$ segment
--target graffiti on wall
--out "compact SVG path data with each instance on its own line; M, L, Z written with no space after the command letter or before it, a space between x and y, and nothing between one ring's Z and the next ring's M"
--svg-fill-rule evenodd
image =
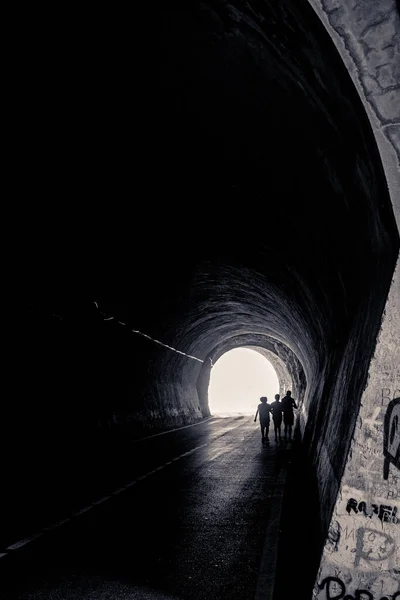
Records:
M313 600L400 600L400 362L399 345L392 326L387 323L393 318L400 319L397 289L382 329L381 338L370 366L369 381L363 396L350 450L330 524L324 552L314 590Z
M381 391L381 406L383 406L395 399L400 397L400 389L395 389L393 392L393 388L382 388ZM400 370L399 372L399 377L400 375Z
M383 561L389 558L394 552L396 547L394 539L389 535L377 530L362 527L357 530L356 549L354 566L356 567L360 564L360 560L363 559L367 561Z
M322 580L318 587L322 590L325 590L325 600L396 600L400 599L400 590L389 596L380 596L378 597L368 590L362 589L357 589L354 594L355 595L346 594L346 587L344 582L338 577L329 576Z
M314 600L386 600L400 599L400 553L398 539L400 532L400 507L384 502L368 503L366 498L358 496L355 489L347 488L337 507L336 518L332 519L325 548L326 564L322 567L316 584ZM355 526L359 519L359 526Z
M396 398L389 403L386 412L384 419L384 438L383 447L384 459L383 476L386 481L389 475L389 467L392 463L396 468L400 470L400 398Z
M393 523L397 524L400 523L400 518L397 516L398 508L387 505L368 504L364 501L358 502L355 498L351 498L347 501L346 510L350 515L352 510L357 514L362 514L370 518L376 515L382 522Z

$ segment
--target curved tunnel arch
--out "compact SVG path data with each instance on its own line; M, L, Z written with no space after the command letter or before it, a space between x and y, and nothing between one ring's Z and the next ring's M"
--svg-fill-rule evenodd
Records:
M320 24L319 34L294 57L294 33L287 33L292 30L306 38L309 32L305 24L309 18L317 31L317 16L311 17L312 8L304 6L305 16L300 16L288 2L281 8L268 9L274 14L267 24L265 14L251 14L238 3L236 8L223 2L216 2L202 5L198 12L177 14L186 21L176 39L186 40L189 58L174 54L177 42L169 40L166 46L171 48L168 65L170 74L174 74L174 58L179 66L179 73L186 72L191 80L198 74L202 85L206 84L217 93L212 112L209 101L202 105L204 94L199 93L200 102L190 90L185 97L178 96L183 90L176 78L168 82L167 90L170 95L176 92L183 115L189 105L187 117L200 116L205 134L196 123L190 133L198 140L208 140L207 149L223 174L214 180L217 184L213 196L221 195L237 202L244 201L241 192L246 191L253 201L261 198L261 192L265 193L265 183L261 182L259 172L250 165L245 175L246 181L229 171L227 179L229 183L224 190L224 179L227 174L209 144L215 137L213 130L222 130L230 141L228 119L234 114L228 104L226 108L229 117L224 117L220 105L222 101L215 73L223 73L219 48L227 38L226 47L238 54L233 38L249 41L241 56L243 62L247 59L251 69L251 52L258 53L258 62L270 60L270 67L276 61L282 69L282 81L286 75L286 87L294 93L292 102L309 103L314 111L314 118L330 124L323 127L327 136L325 143L317 144L325 139L321 134L315 142L320 160L319 166L328 183L325 208L328 214L328 219L315 202L310 202L309 223L301 217L295 202L283 203L290 211L285 215L274 207L272 219L294 235L300 233L295 220L297 216L311 238L311 244L300 235L295 245L301 248L299 257L293 253L285 254L280 239L273 235L273 240L279 247L269 244L253 243L253 255L260 254L250 269L243 265L246 261L241 259L226 235L221 245L214 241L220 230L231 226L229 215L219 220L215 227L200 215L197 227L188 229L194 240L199 241L199 231L203 226L208 234L207 243L216 244L210 252L204 247L204 256L213 255L210 264L204 263L202 252L192 252L193 261L198 266L191 285L196 288L203 287L204 309L201 304L202 299L193 294L186 303L197 307L198 314L192 319L183 313L179 328L185 332L184 337L172 335L176 343L187 347L189 337L189 351L200 356L208 355L214 342L206 340L210 335L222 339L252 331L256 335L266 332L292 347L305 365L308 382L313 380L312 374L323 370L322 364L332 341L339 338L348 326L356 292L350 281L352 274L357 273L357 283L374 277L365 266L363 274L356 272L365 260L375 261L374 254L391 245L386 232L391 231L394 248L396 244L397 232L391 221L393 217L380 161L371 129L363 108L341 61L327 40L322 44L321 39L327 35ZM246 160L255 158L249 144L261 145L254 138L254 117L248 114L248 107L236 87L232 88L225 73L222 81L232 93L233 101L245 108L249 122ZM351 141L354 153L343 158L334 155L333 147L345 149L346 139ZM248 204L242 225L252 229L255 237L261 233L259 226L248 218ZM274 167L282 158L283 147L278 142L275 131L271 128L272 137L279 160L274 160ZM324 64L332 60L337 81L328 81ZM269 263L267 267L268 291L265 287L265 262L271 263L271 258L283 272L281 279ZM234 235L245 245L250 245L251 239L245 232L235 230ZM333 319L330 298L342 306L340 315ZM215 177L210 156L203 156L202 171L210 169ZM254 89L264 99L269 109L277 107L276 102L264 98L261 85ZM314 65L310 53L314 43L314 48L322 45L326 54L316 52ZM262 36L273 58L261 53L261 41ZM240 79L240 65L236 71L229 65L229 77ZM260 22L271 32L275 41L266 38L266 31L259 32ZM206 185L196 180L203 193L213 178L205 175ZM190 53L194 45L190 43L189 34L195 30L196 52ZM283 31L286 27L287 40L279 40L274 32ZM189 140L177 125L179 142ZM215 264L215 256L229 256L228 265L219 257L220 264ZM299 156L299 147L294 140L291 155ZM251 279L251 288L247 300L243 298L246 286ZM290 163L291 175L299 177L297 166ZM192 58L195 64L191 74L185 66ZM351 266L345 264L347 256L358 255L357 260L350 260ZM214 45L205 43L206 35L214 36ZM282 196L274 189L274 202L279 202ZM302 134L301 141L305 139L305 130L301 127L294 131ZM331 331L330 339L326 334L331 328L334 319L336 331ZM343 113L335 112L334 102L341 106ZM262 125L256 133L260 136L267 131ZM261 306L263 295L268 309L263 311ZM232 148L237 148L242 139L239 134L238 144L232 143ZM278 185L272 174L271 188ZM379 211L372 200L373 195L380 206ZM264 75L260 67L257 75L261 80ZM194 14L199 17L200 27L195 23ZM178 25L173 24L170 31L178 31ZM165 118L165 123L171 121L176 125L179 121ZM292 324L292 331L288 331L288 317ZM239 164L232 153L227 157ZM211 65L210 56L219 64ZM312 67L316 68L317 74L312 76ZM232 262L241 264L239 268L232 266ZM222 148L229 153L227 142ZM307 279L310 274L316 276L314 280ZM247 137L240 128L237 133ZM194 151L195 158L199 160L199 153ZM285 187L285 193L295 191ZM285 24L279 23L279 19L287 20ZM187 123L184 116L180 116L182 122ZM212 15L207 23L207 12ZM266 170L271 178L271 167ZM335 226L340 234L335 237ZM201 85L194 84L197 92ZM384 202L378 201L378 197L385 198ZM194 146L187 142L183 147ZM304 192L304 180L300 178ZM213 216L211 206L208 215ZM387 272L393 268L393 260ZM219 319L218 328L214 319ZM280 177L283 171L278 167ZM232 315L236 319L233 326ZM207 325L212 333L207 333ZM315 209L317 216L311 214ZM291 293L290 286L296 291ZM207 124L204 112L209 120ZM277 113L282 117L282 110ZM171 110L173 116L177 111Z

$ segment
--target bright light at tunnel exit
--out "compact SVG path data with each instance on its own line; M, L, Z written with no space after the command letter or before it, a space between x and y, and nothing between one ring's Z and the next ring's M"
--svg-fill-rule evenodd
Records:
M256 351L246 348L236 348L226 353L220 357L211 370L208 394L210 411L212 415L227 416L234 414L255 414L261 396L267 396L269 402L273 402L275 394L279 393L279 381L275 370L269 361L262 355Z

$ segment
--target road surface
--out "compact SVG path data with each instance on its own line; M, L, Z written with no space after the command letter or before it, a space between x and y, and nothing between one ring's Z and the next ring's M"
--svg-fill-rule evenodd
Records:
M0 561L1 587L0 598L24 600L120 600L124 599L153 600L271 600L280 512L288 451L286 445L277 445L273 440L268 448L262 446L259 431L251 416L207 419L199 424L131 443L125 454L123 476L118 469L120 480L104 482L102 495L68 516L63 524L42 530L35 539L10 546Z

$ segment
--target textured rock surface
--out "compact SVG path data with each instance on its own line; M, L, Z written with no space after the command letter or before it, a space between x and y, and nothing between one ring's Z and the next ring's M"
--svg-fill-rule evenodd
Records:
M325 25L350 73L370 118L381 154L399 226L400 222L400 149L400 16L397 0L386 0L378 2L371 0L360 2L356 0L309 0Z
M392 430L385 433L385 416L400 394L398 333L400 329L400 276L398 268L395 275L374 357L370 369L350 453L332 518L314 591L314 598L325 598L329 595L361 594L364 589L365 596L374 599L400 594L399 562L398 501L399 438L394 415L391 424ZM378 2L356 2L352 0L310 0L333 39L346 65L369 115L381 154L398 226L400 222L400 18L398 3L393 0ZM390 472L384 478L383 465L386 461L388 443L392 458ZM328 464L332 449L323 446L321 464Z
M370 366L368 383L364 392L350 451L332 518L314 591L313 597L321 600L334 593L360 594L363 589L369 599L396 598L400 595L400 378L400 346L398 341L400 317L400 270L398 265L396 270L374 356Z

